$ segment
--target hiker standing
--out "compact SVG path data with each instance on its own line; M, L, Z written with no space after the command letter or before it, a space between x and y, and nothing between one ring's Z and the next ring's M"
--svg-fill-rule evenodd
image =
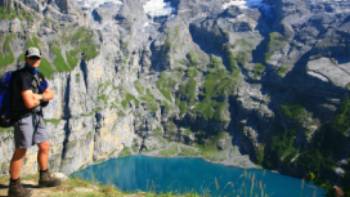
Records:
M15 150L10 165L10 179L8 195L10 197L27 197L31 196L31 191L25 188L21 185L20 178L21 171L23 164L23 160L26 154L26 150L36 144L38 147L38 151L37 158L40 172L39 183L39 187L51 187L58 186L61 182L57 179L52 177L49 171L48 161L49 155L49 151L48 132L44 123L42 108L47 105L49 101L53 99L53 92L48 86L48 84L44 77L37 69L40 65L41 61L41 54L38 48L30 47L32 48L27 49L25 55L25 66L17 71L14 72L12 81L10 86L11 96L11 102L10 106L11 110L11 116L14 121L14 130Z

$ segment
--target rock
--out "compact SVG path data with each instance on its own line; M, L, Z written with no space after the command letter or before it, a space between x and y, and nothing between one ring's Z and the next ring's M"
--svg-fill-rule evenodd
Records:
M21 21L17 18L15 18L15 19L11 21L9 31L12 33L17 33L22 32L22 30Z
M33 0L23 0L22 2L26 5L32 9L37 10L35 11L39 11L40 6L38 2L39 1Z
M344 169L339 167L335 168L334 167L334 171L338 176L343 177L344 177L346 173Z
M0 33L8 33L10 30L10 22L6 20L0 20Z
M327 82L331 83L336 86L344 88L350 83L350 65L349 63L345 64L338 64L335 62L327 58L322 58L314 60L308 62L307 68L308 70L308 74L321 80L325 82Z
M52 176L62 181L64 181L68 180L68 176L65 175L65 174L58 172L54 172L56 173L52 173Z
M68 0L55 0L56 5L57 5L61 12L67 14L69 11L69 7Z
M218 140L218 141L216 145L219 150L225 150L227 147L227 141L225 139L222 139Z

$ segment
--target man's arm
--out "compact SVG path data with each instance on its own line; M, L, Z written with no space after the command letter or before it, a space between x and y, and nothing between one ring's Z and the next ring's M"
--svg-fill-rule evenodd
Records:
M44 99L43 98L42 95L36 94L32 92L34 91L30 90L24 90L26 91L22 91L21 93L24 103L25 107L29 109L32 109L40 105L40 100Z
M49 101L53 99L54 95L53 91L51 89L47 88L43 93L44 94L37 94L32 92L34 91L30 90L26 90L21 93L24 103L25 107L29 109L32 109L40 105L41 101L45 101L45 102Z

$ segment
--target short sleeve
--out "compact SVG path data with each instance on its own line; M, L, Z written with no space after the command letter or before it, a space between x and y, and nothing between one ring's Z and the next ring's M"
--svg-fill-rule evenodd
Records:
M19 82L20 90L23 91L28 90L32 90L32 78L28 75L26 75L22 74L21 76L20 74Z

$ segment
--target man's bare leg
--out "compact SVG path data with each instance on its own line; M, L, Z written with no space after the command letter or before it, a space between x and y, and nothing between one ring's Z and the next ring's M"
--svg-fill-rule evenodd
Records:
M40 173L39 184L40 187L53 187L57 186L61 184L61 182L60 180L53 177L51 175L49 171L48 161L49 159L49 151L50 145L48 141L44 141L44 142L38 144L38 149L39 147L38 154L38 161Z
M37 157L39 166L39 168L41 171L45 171L48 170L48 166L49 152L50 145L48 141L44 141L44 142L38 144L38 153Z
M26 152L26 148L16 148L12 157L10 165L10 177L8 195L10 197L14 196L19 197L30 197L31 195L31 190L29 190L23 187L20 180L21 170L23 166L23 160L25 156Z
M16 148L14 152L13 156L11 160L10 167L10 175L12 180L16 180L16 179L20 178L21 171L23 164L23 160L26 153L26 149L24 148Z

